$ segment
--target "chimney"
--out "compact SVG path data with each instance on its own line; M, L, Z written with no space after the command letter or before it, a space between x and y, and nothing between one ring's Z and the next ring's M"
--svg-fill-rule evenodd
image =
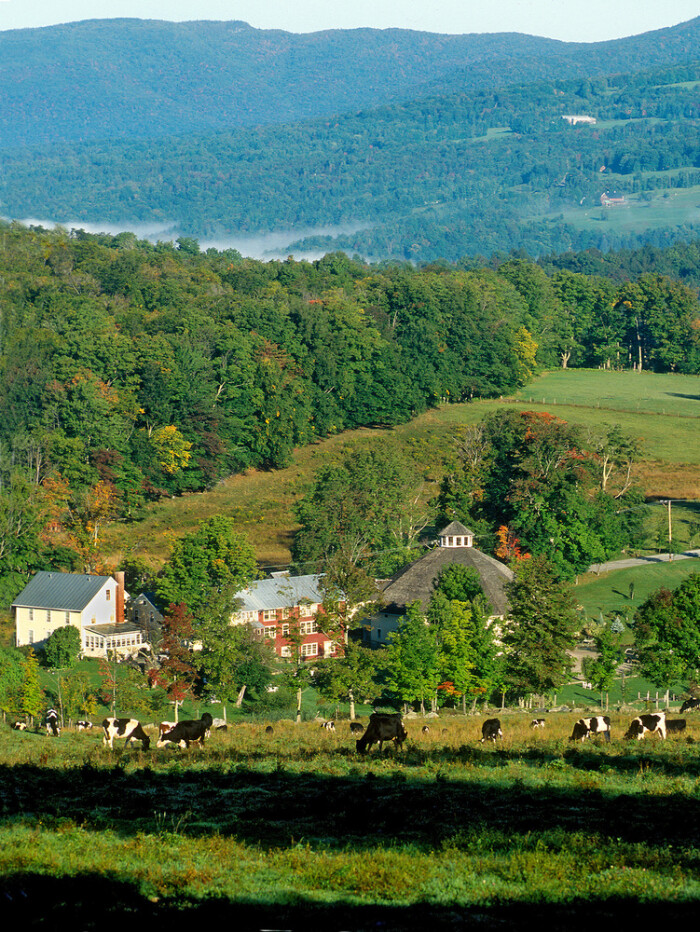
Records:
M117 584L115 614L115 623L118 624L125 622L125 575L123 571L118 571L113 573L113 577Z

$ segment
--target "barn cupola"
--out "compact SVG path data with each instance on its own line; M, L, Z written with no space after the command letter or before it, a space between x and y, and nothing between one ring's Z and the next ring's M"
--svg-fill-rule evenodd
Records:
M439 533L440 548L465 548L473 546L474 532L470 530L458 521L453 521Z

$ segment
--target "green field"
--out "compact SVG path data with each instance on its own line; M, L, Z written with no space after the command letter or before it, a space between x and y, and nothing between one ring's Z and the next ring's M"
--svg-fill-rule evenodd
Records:
M579 230L586 229L602 234L607 227L618 232L640 233L646 230L685 224L697 223L700 219L700 185L683 188L661 188L645 193L646 199L636 194L626 195L627 204L618 207L604 208L594 202L563 211L564 222ZM615 187L615 179L623 176L603 176L600 183L607 188ZM688 171L695 170L689 166Z
M312 724L276 723L272 736L262 726L240 725L213 736L202 751L104 749L99 735L66 732L58 739L2 729L0 741L0 891L7 928L115 929L119 927L184 929L194 922L229 922L236 929L397 930L454 927L584 929L584 922L660 918L667 922L691 918L700 896L700 749L700 718L691 720L686 737L629 743L621 739L630 717L612 714L613 742L571 745L568 739L575 715L548 715L544 732L530 730L528 714L501 716L505 739L494 746L479 743L481 718L431 720L429 735L411 721L406 748L358 756L346 721L333 735Z

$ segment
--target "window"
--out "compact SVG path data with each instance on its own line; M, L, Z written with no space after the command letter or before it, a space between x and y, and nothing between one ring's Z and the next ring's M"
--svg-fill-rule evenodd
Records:
M111 599L111 591L112 590L108 589L106 591L106 601L110 601Z
M316 623L315 619L310 621L305 621L300 623L299 630L301 635L309 635L315 633L316 629Z
M264 628L265 636L268 639L275 640L276 638L277 630L276 626L267 626Z
M289 658L291 657L291 647L287 645L281 647L281 649L280 653L282 657Z
M34 632L31 628L28 632L28 643L33 645L34 641Z
M310 644L301 644L301 655L306 657L311 656L316 656L318 653L318 646L315 642Z
M306 603L299 604L299 615L303 617L307 617L313 614L314 610L314 606L310 604Z
M66 625L70 624L70 612L65 612L65 623Z
M289 624L283 624L282 627L282 636L286 638L289 634L290 627Z
M275 609L269 610L263 610L263 621L276 621L277 613Z
M34 620L34 610L33 608L29 608L28 613L28 618L29 622Z
M51 618L51 610L49 609L47 609L46 616L46 622L50 624L52 619Z

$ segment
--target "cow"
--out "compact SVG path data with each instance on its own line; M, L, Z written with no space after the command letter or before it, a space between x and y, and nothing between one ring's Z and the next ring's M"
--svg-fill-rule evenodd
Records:
M76 727L78 731L90 730L93 726L91 722L87 720L78 720L76 723Z
M583 741L587 738L597 735L602 734L607 742L610 742L611 727L610 718L607 716L596 716L588 718L581 718L575 724L571 735L569 741Z
M625 737L627 739L635 739L640 740L648 733L652 734L656 732L660 739L665 739L667 735L666 718L665 712L642 714L631 722Z
M430 730L429 726L428 725L424 725L421 730L423 734L428 734Z
M113 749L113 742L115 738L125 738L125 747L129 744L132 739L141 741L143 750L147 751L150 746L150 738L145 732L141 724L138 720L127 718L121 718L109 717L104 719L102 723L103 731L103 745L109 745L110 749Z
M686 730L687 724L685 719L672 719L674 720L666 719L666 726L667 734L675 733L677 734Z
M407 732L403 724L401 713L380 713L374 712L370 716L368 725L362 737L356 741L357 752L363 754L368 752L374 743L378 743L380 753L385 741L392 740L400 749L407 736Z
M177 723L173 721L163 721L159 723L158 730L159 734L158 739L160 741L164 735L170 731L175 727Z
M17 721L12 724L12 729L20 731L26 730L27 726L26 722Z
M503 734L501 728L501 724L499 719L494 718L492 719L487 719L482 726L482 734L481 743L487 740L491 740L495 742L498 738L503 738Z
M49 709L46 714L45 721L47 731L47 735L57 737L60 735L59 717L55 709Z
M178 723L171 729L159 735L157 745L158 749L164 747L169 743L174 744L180 747L189 748L190 743L198 743L200 747L204 746L205 738L209 736L213 720L210 713L205 712L199 720L184 720Z
M272 725L268 725L265 729L265 733L269 735L274 733L274 729Z
M335 725L334 721L326 721L322 723L321 728L330 731L335 732Z
M364 731L364 727L361 723L357 722L351 722L349 727L351 733L361 733Z
M687 711L692 711L697 710L700 706L700 698L691 698L684 701L680 709L680 714L681 714Z
M544 728L547 721L543 718L539 718L531 721L531 726L533 729Z

